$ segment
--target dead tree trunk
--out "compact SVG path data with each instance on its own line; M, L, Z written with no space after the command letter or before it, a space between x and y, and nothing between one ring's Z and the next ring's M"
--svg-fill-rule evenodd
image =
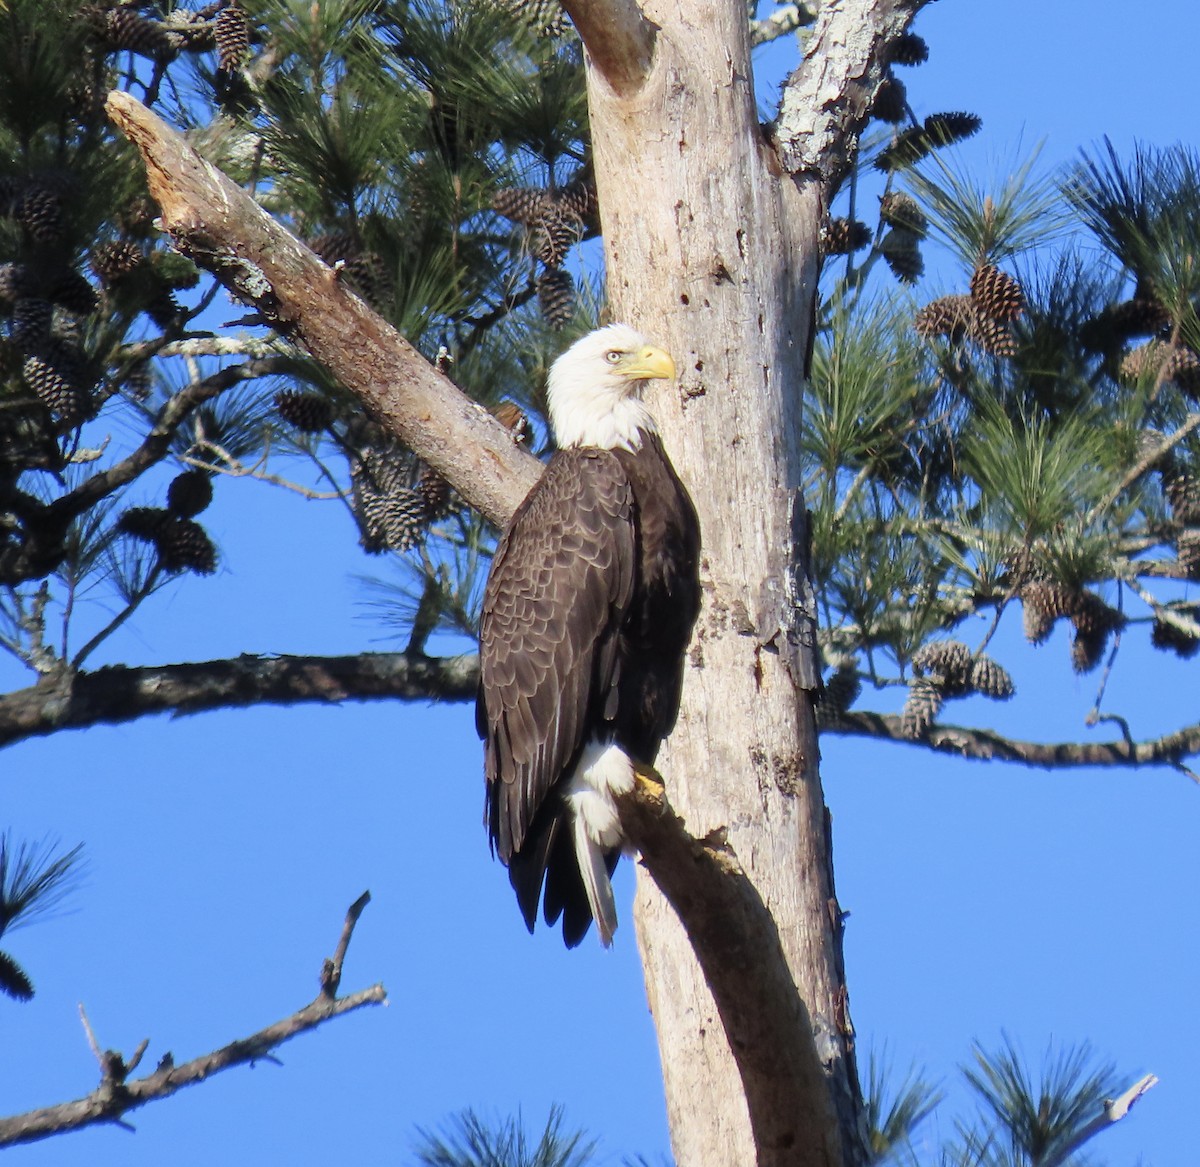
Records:
M679 1167L761 1164L852 1165L862 1161L861 1112L841 955L841 939L811 702L816 676L808 595L800 448L801 406L814 325L819 231L829 191L840 176L878 77L880 43L911 15L895 4L847 4L822 16L809 58L787 87L785 139L772 140L758 120L750 66L746 6L741 0L651 0L640 13L622 1L566 3L589 52L589 105L612 312L671 348L681 371L678 386L660 390L652 403L673 460L694 496L702 521L704 606L691 653L679 722L660 764L669 799L693 837L722 840L767 909L806 1013L807 1034L825 1079L815 1091L800 1081L804 1067L758 1065L727 1022L725 1005L655 879L641 871L636 914L647 989L659 1037L673 1144ZM845 99L834 118L827 103Z

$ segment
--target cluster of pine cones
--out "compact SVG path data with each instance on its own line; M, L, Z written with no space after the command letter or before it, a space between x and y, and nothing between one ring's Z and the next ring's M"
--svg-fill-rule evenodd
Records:
M350 464L351 504L360 529L360 544L368 553L403 552L423 543L431 524L454 513L463 505L446 480L382 428L359 413L344 418L325 395L313 391L283 390L275 395L275 405L282 419L300 433L309 435L326 434L342 448ZM513 402L504 401L492 411L519 443L526 439L528 418Z
M136 507L127 509L118 520L117 530L138 540L152 545L157 553L159 565L167 572L176 573L187 571L202 575L213 574L217 565L216 550L206 531L194 518L211 504L213 493L211 477L208 471L197 468L185 471L174 478L168 488L166 507Z
M1025 310L1024 294L1017 280L990 263L980 263L971 276L969 294L940 297L920 309L914 317L914 326L918 334L926 340L941 336L954 345L968 339L979 345L985 351L998 357L1011 357L1016 352L1016 342L1012 327Z
M510 187L498 191L492 200L493 210L524 228L528 235L530 251L543 266L537 278L538 301L543 317L552 328L561 330L574 314L575 292L573 277L563 266L571 247L580 241L588 231L597 229L597 203L594 185L586 177L578 176L559 190Z
M997 700L1007 700L1013 696L1015 689L1010 675L997 661L983 653L972 653L968 646L958 640L948 639L924 644L912 657L913 676L901 717L902 731L906 737L916 740L925 736L946 700L977 694Z
M0 318L6 318L7 336L0 336L0 372L13 373L19 369L28 387L52 415L56 429L67 430L80 424L95 412L93 393L100 374L83 352L81 337L85 320L98 308L98 295L85 277L64 262L52 258L41 264L10 262L0 264ZM15 221L29 241L31 252L45 247L50 253L66 234L66 180L46 179L0 180L0 217Z

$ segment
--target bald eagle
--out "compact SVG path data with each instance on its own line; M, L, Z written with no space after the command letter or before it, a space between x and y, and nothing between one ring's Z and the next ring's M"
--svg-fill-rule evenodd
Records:
M641 399L646 381L676 375L672 358L627 325L614 324L582 337L552 364L547 388L550 419L558 446L543 475L517 510L498 545L486 587L481 618L481 677L476 710L477 730L485 741L486 819L492 849L506 866L527 926L532 933L541 899L548 926L560 918L567 947L579 944L594 918L603 944L609 946L617 921L610 880L624 843L614 798L633 789L635 763L652 764L678 713L684 654L699 607L699 525L693 504L664 451L654 420Z

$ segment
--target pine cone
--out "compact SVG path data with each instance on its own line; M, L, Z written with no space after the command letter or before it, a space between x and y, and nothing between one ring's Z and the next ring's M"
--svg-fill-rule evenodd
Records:
M934 146L944 146L967 139L979 131L982 123L980 118L976 115L964 112L944 112L929 115L924 120L924 130Z
M119 518L116 525L117 530L142 541L156 544L165 537L174 519L166 509L155 507L134 507L126 510Z
M906 193L893 191L882 197L880 201L880 218L890 226L904 228L923 239L928 232L928 221L915 199Z
M544 204L542 212L537 221L533 237L532 251L548 268L560 268L573 245L579 241L582 235L582 222L569 212L559 199L548 199Z
M1155 618L1151 633L1151 643L1157 649L1173 652L1182 659L1191 659L1200 649L1200 640L1165 620Z
M217 560L215 547L204 529L190 518L171 516L156 543L160 561L164 570L174 573L190 571L200 575L210 575L216 570Z
M829 221L825 235L825 251L826 255L848 254L861 249L871 242L871 232L863 222L846 218L834 218Z
M349 232L341 231L333 231L318 234L307 241L309 248L331 267L339 262L344 263L360 254L360 246Z
M234 3L217 12L213 27L213 33L218 53L219 68L223 73L232 74L239 70L249 53L250 39L250 26L246 13Z
M174 515L188 518L192 518L204 511L211 503L213 496L213 487L211 475L205 470L195 468L183 472L175 477L168 486L167 497L168 510Z
M424 516L426 524L446 517L454 511L453 493L448 481L429 466L422 465L415 488L422 500L424 508Z
M60 195L43 184L35 182L29 184L17 202L14 216L29 235L39 242L57 242L65 237L67 226Z
M896 134L891 142L876 156L875 167L883 172L895 171L914 164L931 153L937 143L933 142L923 127L911 127Z
M1008 700L1015 694L1015 687L1010 675L997 661L985 655L975 660L972 666L970 681L970 689L995 700Z
M571 27L569 19L557 0L497 0L501 9L520 19L541 37L559 37L565 34Z
M111 49L117 51L126 51L160 60L170 58L175 52L174 42L160 23L145 18L131 8L115 7L105 11L101 35L102 42Z
M1078 607L1079 593L1061 584L1043 580L1034 580L1024 584L1019 593L1023 607L1023 619L1024 633L1028 641L1035 645L1044 643L1048 638L1056 621L1071 614Z
M1175 542L1177 560L1187 579L1194 581L1200 581L1200 531L1192 530L1185 530L1180 533Z
M921 36L911 33L903 33L888 44L886 51L887 60L891 64L911 67L925 63L928 59L929 53L928 45Z
M1200 526L1200 482L1188 473L1177 473L1168 477L1164 475L1163 483L1164 493L1171 511L1171 518L1179 524Z
M904 121L908 114L906 86L899 79L889 75L881 83L870 108L870 116L878 121L895 125Z
M14 304L10 327L10 338L13 344L21 350L28 351L36 349L49 337L54 315L53 306L48 300L30 297L19 300Z
M1087 637L1094 637L1103 633L1105 637L1122 622L1120 615L1093 592L1083 591L1078 594L1076 604L1070 615L1077 632Z
M184 309L168 285L159 283L145 306L145 312L159 328L166 330L178 326L182 321Z
M926 643L913 654L912 665L915 673L934 682L944 697L960 696L970 691L970 681L972 666L972 652L962 641L950 639Z
M25 358L22 368L23 378L39 399L64 426L71 427L80 424L95 412L89 391L94 382L79 356L61 344L49 340Z
M820 707L823 714L837 716L845 713L851 708L860 695L862 686L860 675L855 664L851 662L839 666L826 678L821 692Z
M969 330L969 336L987 352L997 357L1012 357L1016 351L1016 340L1010 325L975 312Z
M559 199L564 211L582 224L593 222L598 212L598 199L594 182L586 177L578 175L560 191Z
M428 521L425 498L414 486L416 461L411 452L397 446L380 449L369 446L362 449L351 470L352 496L361 527L361 544L368 553L379 554L386 550L405 551L419 543L424 537Z
M130 241L122 239L117 239L99 245L93 250L90 260L90 266L103 285L108 287L118 283L125 277L141 268L147 261L142 249Z
M1151 340L1130 351L1121 362L1120 373L1127 380L1137 382L1151 378L1173 383L1186 394L1193 395L1200 393L1200 358L1186 346L1158 340Z
M12 302L36 295L39 290L39 281L35 276L31 268L22 263L8 262L0 265L0 300Z
M514 188L503 188L496 192L492 199L493 210L514 222L527 226L533 225L541 215L547 199L546 191L534 188Z
M973 271L970 283L970 294L978 310L984 315L995 321L1008 322L1016 320L1024 311L1025 301L1019 282L992 264L982 264Z
M574 313L575 301L574 281L569 272L561 269L547 269L537 278L537 288L539 305L543 318L552 329L561 330L571 319Z
M78 315L88 315L95 311L99 301L95 290L83 275L73 268L64 267L54 272L45 284L44 293L47 299Z
M1071 660L1075 673L1082 674L1090 672L1096 668L1102 659L1110 633L1106 630L1086 634L1076 629L1071 646Z
M929 728L933 723L942 706L943 700L939 688L927 678L915 678L910 684L907 697L901 715L901 733L910 740L919 740L925 737Z
M1155 298L1135 296L1129 300L1117 304L1103 311L1095 322L1103 332L1109 333L1117 346L1136 336L1154 336L1170 324L1169 316L1165 309Z
M914 318L914 328L921 337L928 339L938 336L944 336L954 343L962 340L971 326L974 315L970 297L963 295L950 295L932 301L917 312Z
M924 263L919 248L919 238L916 233L905 228L891 228L882 238L879 245L880 251L892 272L902 283L914 283L924 273Z
M327 398L320 394L293 390L283 390L276 393L274 400L276 408L283 419L298 430L307 433L318 433L328 430L334 418L333 409Z
M392 289L392 280L386 264L381 256L372 251L364 251L346 262L340 270L343 276L370 304L378 306L386 300Z

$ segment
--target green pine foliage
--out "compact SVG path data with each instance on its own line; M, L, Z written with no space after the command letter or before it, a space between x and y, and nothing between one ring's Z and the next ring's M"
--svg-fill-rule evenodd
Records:
M877 289L873 254L852 265L830 261L827 311L815 351L804 437L814 468L806 493L813 508L813 565L823 608L822 644L830 670L853 668L878 689L906 689L912 709L905 731L920 739L943 716L946 699L1011 692L1006 671L985 652L1001 620L1024 620L1027 636L1041 644L1059 619L1073 627L1072 664L1078 672L1096 669L1119 633L1147 636L1155 647L1185 657L1200 637L1186 583L1200 577L1200 542L1195 537L1200 419L1199 281L1188 256L1200 254L1195 212L1200 203L1200 160L1186 149L1136 151L1127 164L1109 146L1061 174L1037 173L1032 158L989 187L961 174L941 152L890 181L882 202L882 233L901 196L911 199L961 274L941 297L920 284L911 296ZM954 689L912 668L921 647L949 636L971 615L985 616L971 649L995 693L970 685Z
M1126 1090L1130 1080L1099 1060L1088 1045L1048 1049L1036 1076L1013 1041L1005 1035L995 1051L975 1043L970 1063L961 1068L962 1082L975 1113L954 1123L954 1133L939 1145L930 1140L925 1122L945 1101L947 1094L912 1068L895 1084L892 1069L872 1053L864 1089L872 1167L1048 1167L1075 1167L1085 1162L1080 1149L1103 1128L1105 1105Z
M34 921L52 915L78 886L83 875L82 844L64 852L47 839L37 843L15 840L11 832L6 831L0 837L0 937ZM26 972L10 953L0 950L0 992L15 1000L28 1001L34 996L34 985Z
M403 558L393 575L412 582L400 609L429 599L431 578L445 580L442 627L473 627L479 558L485 563L495 537L480 518L430 487L426 468L367 422L356 402L302 353L250 315L212 328L219 287L174 250L157 229L140 161L104 116L103 97L111 87L126 89L187 131L196 147L290 226L347 284L470 394L490 408L506 398L529 414L534 449L546 433L540 379L553 356L597 318L595 288L571 269L574 246L598 230L589 167L581 46L561 14L512 3L456 0L245 0L236 7L120 4L114 0L15 0L0 6L0 613L0 645L40 673L68 672L137 606L182 573L207 574L221 561L208 533L192 518L148 532L135 516L163 512L170 483L189 467L207 471L219 497L257 477L343 502L364 550ZM322 402L322 426L296 426L275 404L287 392ZM519 222L495 209L512 190L528 190L543 212ZM167 438L130 475L127 459L169 415Z
M438 1131L419 1131L415 1154L416 1162L425 1167L584 1167L597 1161L596 1142L587 1138L583 1132L566 1130L561 1108L553 1107L542 1131L536 1136L528 1132L520 1115L491 1123L469 1108L451 1119Z

